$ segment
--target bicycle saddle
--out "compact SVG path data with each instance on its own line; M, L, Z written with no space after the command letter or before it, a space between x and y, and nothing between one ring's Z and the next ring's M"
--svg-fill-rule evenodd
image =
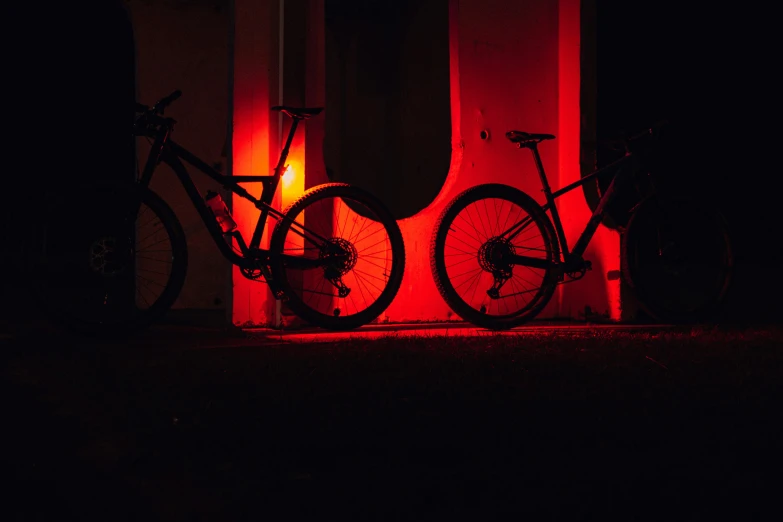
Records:
M520 144L534 142L539 142L544 140L548 140L555 139L555 136L550 134L533 134L522 131L513 130L506 132L506 137L513 143L518 143Z
M315 116L322 112L323 108L297 108L286 106L275 106L270 108L273 111L277 111L282 112L288 116L293 118L302 119L307 119L311 117Z

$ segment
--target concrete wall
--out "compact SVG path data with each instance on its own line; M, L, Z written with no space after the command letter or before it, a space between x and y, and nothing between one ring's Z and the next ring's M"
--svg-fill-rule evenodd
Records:
M540 149L553 191L579 178L581 170L590 170L589 155L580 154L583 129L593 125L581 116L592 113L580 109L582 91L580 72L580 2L576 0L510 2L503 0L451 0L442 15L448 18L451 125L451 156L447 173L432 172L446 182L432 202L416 214L400 221L406 245L406 271L400 293L385 314L390 321L443 320L452 315L435 288L429 268L429 241L434 222L446 203L464 189L482 183L497 182L519 187L543 204L540 184L529 152L515 149L502 135L510 129L557 134L559 140L542 144ZM580 282L562 287L541 316L578 316L585 306L618 317L619 282L607 282L606 271L619 268L619 240L616 233L602 228L587 253L596 268ZM313 5L323 9L323 0L308 1L310 30L304 56L284 56L284 68L326 60L327 36L311 30L320 22ZM569 242L573 244L590 214L582 192L577 190L562 199L559 206ZM322 118L308 121L307 149L307 175L322 179L325 170L323 149ZM305 75L308 96L304 101L326 100L323 70ZM256 66L236 62L235 81L260 74ZM365 129L351 129L350 133L390 131L378 119L368 121ZM401 126L399 140L417 140L415 133L407 134ZM235 295L234 307L244 306L248 297ZM280 49L274 45L264 51L271 57ZM489 130L490 138L483 141L479 136L481 130ZM268 151L268 144L260 141L253 146ZM244 314L251 322L262 315ZM244 30L252 34L254 28L247 23ZM252 4L247 0L237 0L237 5ZM237 25L237 43L242 39ZM273 77L263 80L275 85ZM276 71L270 67L269 74L274 77ZM276 101L268 96L269 105Z
M429 268L429 243L432 224L446 202L464 189L481 183L498 182L518 187L544 204L539 180L530 153L513 148L503 136L508 129L552 133L559 139L541 144L540 151L553 191L580 177L580 5L578 1L519 2L462 0L451 4L453 158L449 178L435 202L418 214L401 222L405 236L408 260L405 280L399 296L387 312L391 320L436 320L448 317L448 311L434 287ZM596 268L578 284L561 287L540 317L566 316L578 317L584 306L616 316L619 312L613 309L619 289L610 288L605 271L619 266L607 266L604 250L608 249L610 262L619 240L602 229L587 254ZM569 242L573 245L589 215L582 193L577 190L560 199L558 205ZM488 130L490 139L480 139L480 130Z
M222 0L167 0L163 1L127 0L132 19L137 55L137 100L150 105L175 89L181 89L184 95L165 113L178 120L173 139L204 160L225 170L227 153L229 94L229 2ZM230 265L221 255L174 174L165 166L160 166L156 172L151 188L167 201L178 216L188 238L189 258L188 277L174 308L222 309L230 299ZM220 189L212 181L193 169L193 178L201 192ZM148 152L147 144L139 139L138 152L142 162Z
M375 0L360 4L336 0L325 0L326 111L324 115L326 130L323 154L330 179L352 184L383 195L385 202L397 219L413 216L431 203L441 190L448 175L451 156L451 121L448 0L398 0L394 2Z
M280 23L279 0L234 0L233 99L232 171L236 175L264 175L271 172L279 144L279 135L282 129L280 117L268 109L279 103L280 68L279 63L280 54L279 45ZM232 323L239 325L262 324L274 323L275 318L275 302L266 285L244 278L236 267L232 271L233 291ZM233 196L233 214L246 241L250 241L259 213L249 201ZM257 197L261 194L261 184L248 184L244 187ZM267 246L269 234L266 230L260 246Z

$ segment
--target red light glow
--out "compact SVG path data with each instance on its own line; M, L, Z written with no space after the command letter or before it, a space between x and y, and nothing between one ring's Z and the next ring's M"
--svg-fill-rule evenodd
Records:
M289 164L284 168L284 172L282 178L283 189L287 189L287 188L291 187L295 179L295 174L293 169Z
M399 221L406 245L406 271L401 289L385 314L390 321L441 320L453 317L434 286L429 267L429 244L435 221L447 202L463 189L483 183L504 183L518 187L541 200L539 181L531 161L503 140L480 140L480 130L492 128L497 136L510 129L557 134L557 142L540 148L553 191L577 179L587 167L580 155L582 127L580 46L581 0L561 0L555 4L535 3L536 17L516 3L493 3L491 8L477 0L449 0L449 33L452 121L452 162L444 187L432 203L416 215ZM268 173L280 149L271 147L272 129L278 127L277 113L272 120L267 108L279 101L273 90L278 80L272 73L278 50L265 39L255 20L261 19L272 28L274 17L259 16L238 24L234 90L234 171L237 175ZM562 288L541 316L576 316L588 303L593 310L607 310L612 318L619 318L619 282L606 280L606 271L619 268L619 243L616 232L600 227L584 257L593 261L594 270L580 283ZM283 209L298 199L306 188L325 182L324 166L313 151L321 146L322 132L313 133L310 171L305 171L305 132L296 133L275 206ZM245 280L234 270L233 322L269 323L272 299L265 287ZM568 241L572 245L591 213L581 191L575 190L557 201ZM233 212L242 234L248 237L254 227L258 209L235 198ZM521 26L530 42L548 42L539 49L520 45ZM322 60L324 41L315 39L311 51ZM351 209L337 210L335 219L352 222ZM314 73L308 88L318 93L323 78ZM259 5L245 0L240 4L268 15ZM312 221L319 221L318 214L308 210ZM378 245L382 249L376 255L385 256L387 246ZM266 232L261 247L268 247Z
M289 164L285 167L285 171L281 179L281 209L284 210L299 199L304 192L304 180L305 176L300 174L305 172L304 157L304 139L297 139L294 146L292 146L289 155ZM293 234L287 241L289 243L288 248L304 249L304 237ZM305 225L306 215L307 211L305 209L296 219L301 225ZM300 252L304 250L294 250Z

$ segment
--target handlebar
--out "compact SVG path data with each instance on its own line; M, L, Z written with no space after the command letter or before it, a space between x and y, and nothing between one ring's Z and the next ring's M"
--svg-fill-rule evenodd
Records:
M624 150L628 151L630 143L646 136L652 135L661 128L669 124L669 120L662 120L657 122L648 128L641 132L631 136L623 136L619 138L611 140L602 140L598 142L598 145L602 145L617 150Z
M668 120L662 120L657 122L650 127L644 131L637 134L626 139L627 142L633 141L642 137L653 134L662 127L668 124Z
M172 92L172 93L156 102L151 108L137 102L135 105L136 112L143 113L149 113L159 115L164 114L165 108L176 100L181 97L182 93L179 89Z
M167 129L168 133L176 122L171 118L163 116L166 107L183 95L180 90L175 90L170 94L157 102L151 107L138 103L134 104L136 112L141 114L136 120L134 124L134 133L138 136L155 136L160 129Z
M154 107L161 115L166 107L179 98L183 93L179 90L175 90L169 95L163 98L156 103Z

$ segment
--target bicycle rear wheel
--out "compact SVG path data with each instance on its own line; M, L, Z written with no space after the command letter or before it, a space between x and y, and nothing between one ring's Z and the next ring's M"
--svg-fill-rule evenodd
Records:
M621 239L623 275L633 290L642 309L655 320L676 323L695 323L712 319L723 302L731 281L733 268L732 249L726 226L719 214L692 200L680 199L667 199L654 196L644 201L634 212Z
M352 329L373 321L390 305L401 285L405 262L403 238L396 220L379 200L365 191L347 184L331 183L311 188L284 212L285 218L276 225L270 244L272 275L287 297L286 304L298 316L311 324L333 330ZM281 254L302 258L309 266L308 270L289 262Z
M30 265L35 291L53 323L77 333L107 336L126 335L139 331L164 314L173 304L183 285L187 267L187 247L184 233L175 215L165 202L148 189L132 184L87 185L66 195L57 194L47 198L46 213L35 228L34 249Z
M437 221L431 243L431 269L438 290L452 310L463 319L483 328L502 330L523 324L536 316L552 298L557 282L553 266L561 258L553 226L541 207L530 196L513 187L497 184L487 184L471 188L461 193L448 204ZM518 255L538 258L547 263L549 268L534 268L510 263L508 255ZM503 232L523 220L528 222L515 237L504 236Z

